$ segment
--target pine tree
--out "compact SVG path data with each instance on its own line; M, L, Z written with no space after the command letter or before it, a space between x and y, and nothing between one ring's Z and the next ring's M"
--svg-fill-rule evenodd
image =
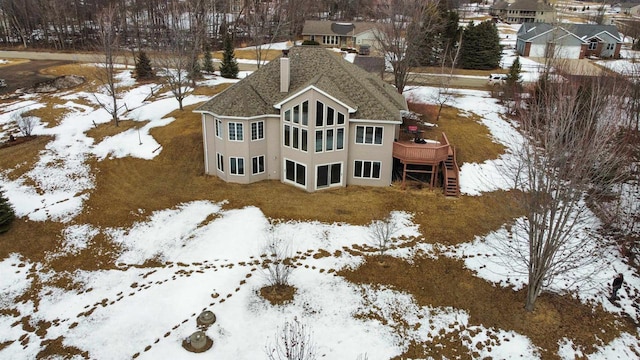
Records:
M7 198L4 195L3 191L0 188L0 234L8 231L11 224L15 218L15 214L13 209Z
M237 78L239 70L237 62L235 58L232 38L228 33L224 39L224 49L222 62L220 66L220 73L222 77L229 78Z
M498 68L501 56L501 47L499 43L499 37L497 27L490 21L485 21L475 26L472 22L464 29L460 53L459 67L466 69L471 69L488 70Z
M143 50L138 55L136 59L135 69L136 79L139 80L146 80L155 77L154 71L151 65L151 61Z
M503 96L507 99L514 99L516 94L520 92L522 88L521 81L521 65L518 57L516 57L511 66L507 75L504 86L504 92Z
M215 72L215 68L213 62L209 46L206 46L204 51L203 62L203 68L204 72L208 73L212 73Z

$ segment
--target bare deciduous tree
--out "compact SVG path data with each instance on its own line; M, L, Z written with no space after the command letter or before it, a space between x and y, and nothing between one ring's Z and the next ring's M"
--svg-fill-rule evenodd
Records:
M262 272L268 284L268 286L279 287L289 286L289 279L293 269L290 258L291 258L290 249L286 240L282 239L279 235L276 229L272 225L267 234L266 244L263 250L263 254L267 255L267 261L263 264Z
M282 328L278 328L275 335L275 343L268 343L265 347L265 351L269 360L314 360L318 358L316 347L312 335L307 326L294 317L292 321L285 322Z
M188 18L186 18L188 4L181 4L173 3L170 12L171 16L170 23L170 27L171 37L169 41L169 52L159 57L156 62L162 70L162 77L179 104L179 109L183 111L183 100L194 91L189 78L189 71L193 63L193 50L194 42L190 35L189 28Z
M23 136L28 137L32 135L32 132L35 126L38 122L38 118L33 116L27 116L25 117L18 113L14 113L11 117L17 124L18 128L20 132Z
M409 0L385 0L378 6L380 13L377 18L381 19L374 34L377 43L384 55L386 60L391 66L397 92L402 93L408 81L411 67L416 66L419 58L422 54L420 47L424 37L442 25L442 19L438 13L438 0L419 1Z
M513 181L516 188L522 191L520 202L525 214L522 221L517 222L513 234L514 240L501 249L511 255L511 259L523 265L527 272L528 284L525 308L530 311L534 310L536 301L541 292L556 278L576 270L586 271L587 263L596 258L601 249L592 237L580 235L586 230L584 226L591 214L587 204L599 202L620 178L624 159L624 146L618 138L625 125L611 120L623 118L619 83L607 81L604 76L580 83L542 80L531 94L527 106L519 111L519 120L524 139L522 150L517 154L519 171L513 171ZM588 280L592 274L584 272L573 281Z
M394 243L394 236L400 229L400 223L390 214L382 220L373 220L368 229L369 233L369 243L376 248L377 248L379 256L383 256L389 248Z
M260 68L272 43L281 37L282 30L285 26L280 7L281 2L275 2L251 1L248 5L247 14L245 18L248 28L248 33L253 43L258 68Z
M101 53L101 57L96 68L95 75L97 79L101 84L102 89L108 97L109 101L104 101L97 95L95 96L96 100L103 109L108 112L117 127L119 123L118 87L116 79L116 66L115 61L118 51L118 36L117 11L116 7L108 6L99 16L99 41L98 46Z

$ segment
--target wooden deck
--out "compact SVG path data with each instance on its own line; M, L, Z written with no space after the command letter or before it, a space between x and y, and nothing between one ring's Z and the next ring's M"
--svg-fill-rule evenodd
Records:
M403 172L402 185L404 188L406 180L407 173L421 173L430 175L430 188L434 188L436 175L438 174L441 165L443 165L444 184L443 184L445 195L454 196L459 196L459 183L458 179L459 171L457 164L455 162L455 150L450 144L445 134L442 132L442 138L440 142L430 141L424 144L418 143L412 140L403 140L394 142L393 147L393 157L399 160L403 165ZM421 170L411 169L407 165L426 165L425 169Z

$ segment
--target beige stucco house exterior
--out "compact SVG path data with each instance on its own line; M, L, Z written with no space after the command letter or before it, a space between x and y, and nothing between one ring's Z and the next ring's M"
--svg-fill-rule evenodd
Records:
M393 87L375 76L344 60L333 52L318 46L296 46L216 96L194 111L201 113L206 174L216 176L228 182L245 184L272 179L312 192L319 190L350 185L387 186L391 184L393 165L393 145L402 122L401 111L407 108L406 100Z

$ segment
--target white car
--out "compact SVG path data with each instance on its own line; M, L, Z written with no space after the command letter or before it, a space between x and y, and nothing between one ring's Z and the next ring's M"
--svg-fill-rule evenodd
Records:
M489 77L488 84L491 85L501 85L505 83L508 75L506 74L491 74Z
M5 80L4 79L0 79L0 88L6 87L7 85Z

